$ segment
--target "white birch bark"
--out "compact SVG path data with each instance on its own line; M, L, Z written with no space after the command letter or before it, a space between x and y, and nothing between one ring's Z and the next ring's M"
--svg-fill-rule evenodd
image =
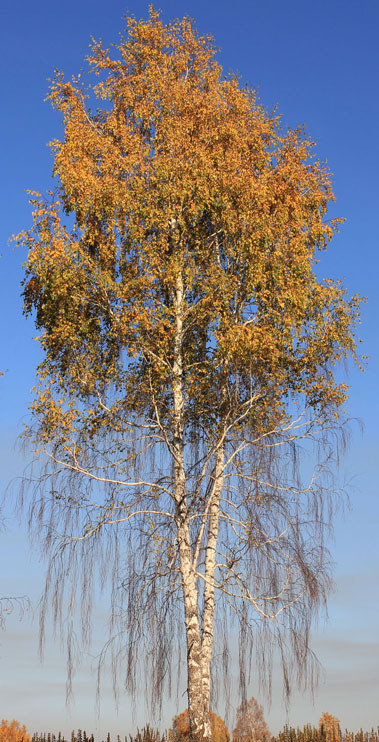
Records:
M213 644L214 628L215 594L215 576L217 545L219 525L219 509L220 499L223 483L224 457L224 446L222 444L217 452L213 484L208 518L209 522L207 540L204 577L205 577L203 618L202 627L202 671L204 700L207 700L209 709L210 697L211 660Z
M191 738L199 742L206 742L211 740L209 705L209 692L205 694L205 688L203 683L204 665L202 653L201 629L199 620L198 593L196 581L196 574L191 548L187 504L186 481L184 455L184 438L183 361L182 347L183 339L183 313L184 291L182 273L178 271L176 283L175 302L175 318L176 326L174 350L173 375L174 423L174 436L173 445L175 484L176 516L180 565L183 590L187 647L188 704Z

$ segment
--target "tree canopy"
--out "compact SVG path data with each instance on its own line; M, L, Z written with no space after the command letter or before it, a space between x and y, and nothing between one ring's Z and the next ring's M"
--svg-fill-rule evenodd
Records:
M312 155L313 145L301 128L281 134L278 115L270 116L256 101L256 92L240 87L237 78L224 79L210 39L197 36L189 20L165 26L153 10L148 23L129 20L129 38L119 48L121 58L115 59L97 43L88 59L93 71L103 79L87 90L78 78L68 83L59 72L51 86L50 102L63 116L65 140L52 142L55 175L59 180L58 199L35 201L35 231L22 237L30 248L24 290L26 312L34 308L46 359L40 374L47 379L37 411L46 430L66 432L87 426L89 436L109 424L109 416L90 406L84 421L84 408L65 410L63 396L88 402L111 388L122 393L111 405L112 415L152 415L152 388L164 422L173 416L166 390L171 388L176 329L174 297L179 271L184 290L183 303L183 388L186 398L186 425L216 428L224 411L219 397L224 375L239 378L234 390L236 408L251 398L251 378L256 399L254 414L259 422L282 415L289 394L302 395L307 404L324 412L340 405L345 398L346 386L334 382L333 365L355 349L352 331L357 314L358 297L347 301L340 281L319 281L314 269L316 249L324 249L341 220L324 220L328 201L333 199L329 173ZM68 229L60 217L61 209L76 216L73 230ZM104 107L92 113L85 103L93 94ZM63 402L55 404L54 390L58 389Z

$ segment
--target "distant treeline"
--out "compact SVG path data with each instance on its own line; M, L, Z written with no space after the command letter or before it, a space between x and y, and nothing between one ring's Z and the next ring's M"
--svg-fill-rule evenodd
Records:
M162 734L157 730L155 730L147 724L142 731L138 730L136 736L128 735L117 735L112 738L109 732L106 737L102 742L167 742L167 734ZM88 735L86 732L79 729L77 732L72 731L70 739L65 738L60 732L56 735L52 733L34 733L32 737L32 742L96 742L93 734Z
M309 725L304 726L303 729L290 727L286 725L282 731L276 736L272 736L271 742L329 742L327 732L322 726L319 728ZM110 733L100 742L169 742L169 734L162 734L158 731L147 725L134 736L130 735L118 735L111 737ZM32 742L96 742L93 734L88 735L85 731L79 730L76 732L72 731L70 739L66 739L60 732L56 735L51 733L35 733L32 737ZM338 733L332 742L366 742L379 742L379 726L376 730L366 731L351 732L347 730L343 732L339 728ZM257 742L252 738L251 742Z
M290 727L286 725L282 731L278 735L271 738L271 742L325 742L325 740L332 742L336 742L339 740L342 742L379 742L379 726L376 730L366 731L360 730L357 732L353 732L346 730L343 733L339 727L336 735L329 735L327 730L322 724L318 728L308 724L303 729Z

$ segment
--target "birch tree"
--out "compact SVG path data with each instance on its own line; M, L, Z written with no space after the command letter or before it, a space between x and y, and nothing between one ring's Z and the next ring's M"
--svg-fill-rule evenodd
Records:
M128 691L137 691L139 657L151 698L158 701L167 690L184 643L191 739L211 739L209 710L218 675L229 668L228 637L233 625L240 636L240 688L245 695L252 644L263 677L269 678L273 647L279 647L286 694L294 677L305 682L312 678L309 626L326 598L330 578L324 541L332 492L331 480L347 387L335 379L335 365L350 355L356 360L355 328L361 299L348 297L340 281L320 280L317 252L325 249L341 220L326 220L326 208L333 195L328 169L314 157L313 145L301 127L283 132L277 115L265 112L254 91L222 73L211 38L198 35L189 19L164 24L152 7L147 21L128 18L126 35L111 52L95 41L88 60L93 77L68 80L58 71L50 87L50 103L63 116L64 139L51 142L57 188L46 197L33 193L34 227L17 238L28 251L23 292L26 314L34 313L43 355L27 434L47 466L35 485L29 520L48 560L42 619L50 606L66 637L71 668L74 605L80 605L83 641L90 641L92 594L97 572L112 583L109 648L115 677L119 669ZM300 463L313 452L317 457L314 469Z
M263 708L253 696L248 700L244 700L237 710L236 717L236 726L233 732L233 742L270 742L271 738L271 733L264 719Z

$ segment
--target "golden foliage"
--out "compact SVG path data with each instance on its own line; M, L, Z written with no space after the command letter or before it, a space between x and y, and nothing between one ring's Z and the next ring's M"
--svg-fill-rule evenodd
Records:
M189 719L188 709L187 709L179 715L174 717L173 722L173 727L169 731L169 742L191 742ZM222 718L212 711L210 711L210 716L212 735L212 742L230 742L230 736L227 728Z
M243 702L237 710L236 726L233 731L233 742L270 742L271 734L269 729L264 719L263 712L263 707L259 705L255 698L251 697L250 699Z
M323 712L319 721L319 729L323 730L326 738L326 742L337 742L340 738L340 730L339 728L340 720L336 717L326 712Z
M316 409L337 411L346 398L346 385L334 381L333 366L351 352L355 358L354 330L360 298L347 299L340 281L319 281L314 270L316 249L324 249L342 219L324 220L328 202L334 199L328 169L313 156L313 145L301 127L281 134L278 115L268 115L251 89L241 88L236 77L224 78L210 37L199 37L189 19L165 24L151 7L148 21L128 20L128 33L115 56L95 42L88 62L98 82L85 86L80 76L68 82L59 71L51 85L50 102L63 116L65 137L51 143L59 192L50 201L33 192L34 228L16 238L28 248L24 289L25 312L35 311L45 357L40 367L40 381L33 409L39 420L42 443L55 438L65 446L77 429L90 438L104 426L117 428L124 413L147 414L154 398L163 420L171 420L171 387L175 329L173 291L179 270L184 280L184 389L187 400L186 419L189 424L218 424L220 377L234 379L235 402L243 405L251 392L251 379L259 395L253 425L280 417L289 395ZM97 400L111 387L119 396L106 417ZM65 227L64 214L74 214L74 228ZM87 104L89 97L102 107L93 113Z
M26 731L25 725L21 726L19 722L15 720L9 722L3 718L0 725L0 742L31 742L31 737Z

